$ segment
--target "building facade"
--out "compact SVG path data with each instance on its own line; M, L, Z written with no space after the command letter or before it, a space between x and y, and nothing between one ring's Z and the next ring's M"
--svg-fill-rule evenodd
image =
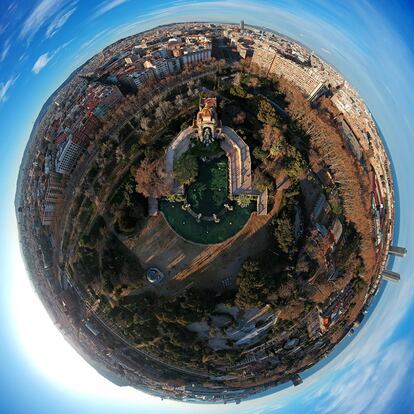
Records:
M74 140L73 136L70 136L66 143L62 145L61 149L58 152L56 159L56 172L66 175L70 175L76 165L77 162L84 151L84 146Z
M55 218L58 204L61 202L63 193L63 181L61 177L57 174L53 172L49 174L45 184L45 189L44 193L43 198L40 205L40 218L43 225L47 226L52 224Z
M288 80L292 82L303 90L305 94L309 97L322 86L325 81L320 74L310 68L301 67L300 65L291 60L284 57L274 48L265 42L255 43L255 45L252 61L252 64L256 64L266 72L266 74L274 74L278 76L283 76Z
M184 51L184 53L181 57L181 61L183 65L186 65L199 63L211 59L211 50L210 48L206 49L203 49L205 48L185 53L187 52Z

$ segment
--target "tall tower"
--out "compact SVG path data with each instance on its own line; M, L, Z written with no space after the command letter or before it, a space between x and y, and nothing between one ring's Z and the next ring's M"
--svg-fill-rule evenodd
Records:
M395 246L391 246L389 250L389 253L395 256L401 257L405 257L405 256L407 253L407 249L403 247Z
M245 25L244 20L241 20L240 23L240 29L242 32L245 28Z
M382 273L382 275L383 279L396 283L398 283L400 280L400 275L397 273L392 271L386 270L385 269Z

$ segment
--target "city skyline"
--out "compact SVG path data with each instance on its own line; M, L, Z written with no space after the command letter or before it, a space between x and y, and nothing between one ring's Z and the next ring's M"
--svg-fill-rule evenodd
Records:
M396 262L393 269L402 271L400 272L407 277L402 276L402 283L398 286L387 286L383 295L380 301L382 306L378 306L361 331L358 335L338 358L335 358L331 361L315 375L309 378L309 382L306 382L302 389L300 388L294 391L287 390L275 395L241 405L239 410L249 412L255 410L259 412L278 412L274 406L276 401L285 407L279 407L282 413L284 408L288 412L293 409L298 410L312 407L315 411L334 410L339 411L346 408L353 409L357 412L362 407L367 407L368 401L373 402L374 394L367 394L372 400L366 399L362 401L357 399L354 404L358 403L362 404L358 407L347 406L344 401L339 400L340 395L335 397L331 394L331 390L329 386L334 381L338 383L332 388L338 395L342 391L349 391L345 384L349 387L356 386L355 382L351 381L353 375L358 372L358 360L362 363L362 367L367 375L375 367L386 372L396 372L401 378L407 374L407 369L396 365L399 365L395 356L396 351L404 355L410 360L412 356L410 354L407 341L400 340L396 342L392 342L393 334L396 328L395 322L398 317L401 323L408 310L412 305L407 291L412 284L409 278L409 260L405 260L404 263ZM412 62L412 51L405 49L404 42L404 38L401 40L401 34L397 35L393 31L391 39L393 40L394 51L400 58L399 63L400 67L405 67L405 73L395 72L395 85L388 81L388 73L384 68L381 75L373 70L370 60L375 63L376 59L380 59L380 55L371 51L371 56L367 50L362 55L356 52L355 49L346 49L351 45L344 41L345 46L342 52L338 45L336 50L331 45L324 43L314 32L312 37L312 30L308 29L310 33L309 37L299 31L280 27L269 27L286 34L295 37L309 47L313 48L325 58L328 62L333 63L358 90L367 103L381 129L385 136L385 142L391 153L391 157L394 161L394 167L397 172L395 181L400 191L400 203L399 207L404 210L410 201L406 192L401 191L407 188L407 178L403 178L407 172L403 171L402 166L408 171L408 167L409 151L401 151L397 144L396 131L400 130L400 136L404 136L407 141L410 134L403 132L408 130L410 120L407 117L409 113L401 113L399 118L403 121L398 123L392 118L390 114L394 113L394 118L398 118L395 111L395 104L393 96L397 95L402 99L397 99L397 104L407 109L412 97L405 93L409 92L396 88L405 82L403 76L409 77L410 69ZM18 98L18 88L21 81L24 86L24 81L28 81L29 77L40 76L45 76L43 82L48 84L49 95L70 72L73 66L69 69L65 69L65 74L59 74L52 86L47 78L47 71L53 68L47 64L58 58L60 54L64 55L63 51L68 48L76 42L65 37L59 47L56 43L54 51L43 53L36 58L31 58L34 62L29 76L25 76L16 71L7 73L3 68L1 73L3 77L1 93L2 101L0 108L0 115L3 121L7 115L12 116L12 112ZM18 154L21 154L30 130L31 126L26 124L26 126L21 126L14 132L11 131L10 126L6 125L4 131L12 136L20 135L26 139L21 138L19 145L11 149L5 147L10 155L4 164L3 168L16 172L18 160ZM163 24L166 20L170 21L174 19L174 13L178 14L177 18L187 18L191 16L189 6L195 5L191 3L179 3L161 12L161 16L156 16L156 11L147 13L147 18L142 20L147 20L148 26L155 25L155 20L159 17L158 22ZM68 20L70 22L71 15L75 13L70 7L64 11L60 11L60 19L55 9L55 20L47 25L42 26L46 29L45 35L47 39L53 38L60 33L53 35L54 31L62 27L64 21ZM396 229L396 233L395 242L409 247L408 231L410 222L408 221L407 212L404 212L403 218L405 224L401 228L400 232ZM31 19L26 19L21 29L20 35L25 41L30 43L39 32L34 27ZM393 395L389 395L389 399L385 401L380 399L375 399L375 404L371 406L372 410L378 407L385 410L385 406L380 404L400 403L395 395L401 383L393 383L394 388L387 388L394 393L394 399L391 398ZM102 8L95 11L95 15L89 17L93 20L98 19L105 15L103 11L108 10L108 14L115 3L105 2ZM322 15L331 13L331 16L335 16L334 9L323 9L319 3L315 3L312 11L307 10L307 14L312 12ZM27 118L33 118L47 96L47 92L39 94L33 93L34 95L39 96L33 110L29 113L33 114ZM290 18L289 24L297 23L296 17L286 11L282 12L273 6L269 6L275 15L286 17L286 13ZM256 11L261 10L256 3L241 2L241 10L248 11ZM231 2L215 2L215 7L219 7L228 8L228 15L230 16L235 3ZM3 173L2 178L5 190L9 193L13 193L13 181L7 182L4 179L10 175ZM100 38L102 42L109 43L108 39L111 33L107 32L104 33L96 32L96 39ZM364 384L373 391L379 386L370 384L372 378L367 376L363 376ZM4 60L11 57L10 52L11 46L4 42L3 52ZM376 348L371 345L373 340L377 340L376 347L382 342L385 346L385 340L389 340L392 344L385 348ZM196 4L203 9L205 7L208 13L214 14L214 10L208 1L200 5ZM261 17L252 18L252 22L244 16L245 24L258 24L258 21L265 22ZM123 33L126 34L130 31L137 31L133 25L129 26L124 22ZM366 64L371 68L370 74L359 72L355 68L365 67ZM309 395L318 388L319 396L319 401L312 400ZM371 8L370 12L375 12L374 16L384 24L384 19L380 13ZM360 66L355 62L354 69L344 64L349 60L349 56L352 56L352 61L360 63ZM157 410L158 406L154 401L150 401L149 404L150 409ZM357 8L359 14L355 14L363 21L364 11ZM387 70L395 69L391 62L386 61ZM398 329L402 330L399 337L401 338L404 333L404 324L400 324ZM368 334L368 332L372 332L370 341L363 345ZM301 401L292 401L296 395L302 395ZM334 30L333 37L337 36L340 38L342 34ZM398 210L396 217L398 223L396 227L401 223ZM351 363L351 368L347 370L344 368L347 362ZM20 319L20 327L21 335L26 335L22 331L22 319ZM183 406L175 409L191 410L191 408ZM10 303L12 297L8 296L5 300L5 303ZM384 83L384 89L379 87L382 78ZM387 51L382 51L381 59L386 56ZM378 363L381 354L384 356L382 363ZM120 4L128 2L118 2L120 8L128 6ZM15 306L19 299L13 295ZM11 210L6 213L6 217L11 217ZM394 308L397 297L399 308ZM342 377L345 389L340 387ZM390 309L393 309L393 318L390 317ZM384 98L389 104L386 108L384 104ZM94 46L98 51L102 44ZM365 3L367 8L372 7L369 3ZM378 81L370 83L369 78ZM15 234L11 227L9 234ZM325 407L321 406L322 401L326 402ZM120 31L119 25L113 29ZM26 292L30 293L26 283ZM378 355L371 355L375 350ZM324 28L329 27L325 21ZM406 142L400 139L399 144L401 147L401 142ZM302 26L301 29L303 32L306 27ZM392 88L393 94L387 89ZM205 21L210 15L206 14ZM233 18L236 22L241 19ZM15 253L10 257L17 257ZM375 34L376 29L371 27ZM12 161L17 164L10 165ZM269 24L263 24L263 26L269 26ZM125 407L126 413L129 407ZM319 17L316 22L320 23ZM201 409L208 411L208 408ZM51 16L54 14L50 10ZM362 61L362 57L367 60ZM310 404L306 406L306 401ZM226 410L231 410L231 408L226 408ZM108 35L108 37L99 37ZM93 39L94 35L89 38ZM407 121L407 125L403 124ZM8 198L12 199L12 195ZM17 245L13 248L17 249Z

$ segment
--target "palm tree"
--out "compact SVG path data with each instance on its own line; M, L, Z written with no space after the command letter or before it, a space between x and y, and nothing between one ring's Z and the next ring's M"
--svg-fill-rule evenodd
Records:
M237 204L241 207L244 208L248 207L250 204L251 200L251 196L247 194L240 194L236 199Z

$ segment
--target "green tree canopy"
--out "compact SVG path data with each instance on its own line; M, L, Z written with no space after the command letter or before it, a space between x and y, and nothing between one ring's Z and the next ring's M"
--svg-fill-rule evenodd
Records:
M238 198L236 199L237 203L240 207L244 208L248 207L251 201L251 196L250 196L246 194L242 194L236 197Z
M294 237L294 229L292 221L285 210L281 215L273 220L274 230L274 234L276 242L278 247L283 253L288 254L292 249L294 245L295 238Z
M236 296L235 303L239 308L246 308L259 307L265 304L267 289L264 282L258 262L251 260L246 260L243 264L238 277L238 282L239 288Z
M191 154L187 152L175 163L174 168L174 173L177 180L181 185L188 185L195 181L197 177L198 173L198 163L196 158Z
M287 175L291 178L298 178L304 174L305 168L305 163L301 154L296 148L291 145L287 145L286 151L285 167Z
M279 121L275 110L273 106L269 101L265 99L261 99L259 102L258 107L257 119L263 123L274 127L278 125Z

